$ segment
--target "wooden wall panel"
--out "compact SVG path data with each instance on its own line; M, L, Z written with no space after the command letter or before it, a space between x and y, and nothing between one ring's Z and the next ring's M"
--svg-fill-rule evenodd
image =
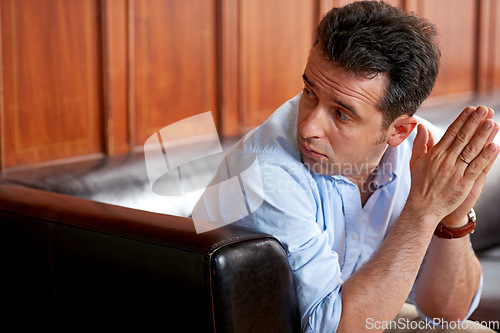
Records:
M218 33L220 37L219 42L220 51L218 61L218 68L220 77L219 86L220 101L219 105L220 115L220 124L221 134L227 137L239 136L241 132L240 91L239 62L239 38L240 34L239 17L239 1L231 0L221 0L218 10L219 24Z
M480 94L488 93L492 89L494 72L490 70L494 64L494 46L495 48L493 27L494 21L494 11L492 11L492 0L484 0L479 2L479 8L478 8L480 20L478 22L478 33L477 37L478 39L477 60L477 67L476 88Z
M66 1L62 0L2 0L1 5L1 13L3 76L3 112L4 130L2 134L3 148L3 167L9 167L89 154L102 151L100 114L101 108L99 66L99 55L97 1L85 0Z
M130 137L131 133L128 113L129 109L128 98L129 81L128 80L128 57L129 53L128 44L128 11L127 0L101 0L102 34L103 82L104 106L104 126L105 152L109 155L114 155L128 152L130 148Z
M216 44L216 8L214 0L162 0L134 1L130 0L132 9L131 36L133 55L131 63L133 103L132 126L135 130L135 146L142 147L148 137L161 128L190 116L211 111L216 123L218 118L217 107Z
M237 28L239 32L239 64L235 65L239 72L232 74L240 77L238 83L239 97L238 104L240 131L245 131L262 123L279 105L299 92L302 87L301 75L306 64L313 37L314 29L321 18L333 7L341 6L354 1L350 0L319 0L315 1L287 0L240 0L238 10L239 24ZM401 5L403 0L388 0L392 5ZM223 82L223 90L228 89ZM235 122L233 118L231 125Z
M239 135L260 124L282 103L302 89L300 76L306 63L316 25L325 13L333 7L347 4L353 0L86 0L1 0L0 5L0 74L0 170L66 158L100 154L115 155L141 148L146 139L157 130L184 118L211 110L220 132L226 136ZM500 89L500 0L387 0L392 4L426 17L438 26L443 54L440 75L430 101L450 100L470 98L475 94L489 94Z
M327 13L329 11L334 7L338 7L339 5L337 0L319 0L318 11L319 9L319 16L318 21L320 21Z
M491 28L493 32L492 35L491 42L493 45L492 50L493 48L492 56L493 62L491 70L494 74L493 79L492 89L498 92L500 91L500 0L492 0L492 10L493 16Z
M407 10L415 11L419 15L425 17L430 21L436 25L440 35L439 39L442 54L440 72L433 92L430 97L458 95L461 98L468 96L473 96L475 88L476 52L476 35L477 31L476 26L478 17L476 0L442 0L438 1L430 0L407 0Z
M289 0L242 0L240 6L240 73L240 110L243 116L242 123L244 128L256 126L260 124L281 104L301 91L302 87L301 77L312 42L312 33L319 17L315 1Z
M478 35L478 65L477 88L479 94L484 95L491 94L496 91L500 91L500 0L479 0Z

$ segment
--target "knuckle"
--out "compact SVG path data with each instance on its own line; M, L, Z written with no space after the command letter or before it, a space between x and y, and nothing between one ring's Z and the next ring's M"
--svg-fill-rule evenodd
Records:
M478 156L480 156L482 163L486 165L487 164L491 161L494 156L494 155L489 152L485 151L484 151Z
M443 153L443 152L436 150L432 150L427 153L429 158L429 163L432 165L441 165L441 164L446 162L446 154Z
M446 132L446 133L448 136L453 138L457 136L459 132L459 130L455 127L453 126L449 126Z
M469 144L464 148L462 153L466 155L467 156L473 156L475 155L477 150L472 144Z
M449 156L440 156L440 157L435 159L435 162L439 165L439 169L442 170L444 171L442 172L448 172L451 170L453 170L455 164L455 160Z
M487 163L491 161L495 156L496 155L495 150L488 149L488 147L486 147L486 148L482 150L479 156L480 156L483 161L484 159L484 163Z
M467 168L470 174L477 175L481 172L484 167L483 167L481 162L476 160L474 160L469 164L468 168Z
M459 131L456 136L456 140L460 143L464 144L468 143L469 139L467 134L461 131Z
M483 154L481 154L470 163L466 170L466 175L474 179L478 177L482 174L490 160L490 157L486 156Z

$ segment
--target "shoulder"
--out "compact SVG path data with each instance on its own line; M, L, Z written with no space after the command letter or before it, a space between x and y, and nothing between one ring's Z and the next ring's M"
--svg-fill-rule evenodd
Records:
M259 170L264 180L272 180L274 184L284 181L313 181L311 174L301 161L296 138L297 133L296 126L300 94L281 105L264 123L247 134L227 153L225 161L230 177L239 174L248 169L251 164L258 163L259 168L253 170Z
M298 160L299 158L299 152L296 140L296 127L299 104L301 94L298 94L280 106L266 121L243 137L240 141L237 146L240 149L257 153L263 153L283 155L288 155L293 157Z
M250 215L254 223L258 220L275 220L282 219L292 215L304 215L307 220L314 221L317 203L317 192L314 179L309 171L301 161L296 142L296 131L295 126L298 109L298 95L281 106L268 120L248 134L227 152L214 177L195 207L193 214L202 219L213 221L224 221L225 224L239 220Z

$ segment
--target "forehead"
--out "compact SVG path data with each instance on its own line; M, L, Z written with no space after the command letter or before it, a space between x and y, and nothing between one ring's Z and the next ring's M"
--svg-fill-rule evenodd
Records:
M311 51L304 72L304 78L308 84L319 91L314 92L319 93L328 98L337 99L364 107L377 108L384 94L387 83L387 77L384 73L379 73L370 77L356 74L337 65L333 61L326 58L316 46Z

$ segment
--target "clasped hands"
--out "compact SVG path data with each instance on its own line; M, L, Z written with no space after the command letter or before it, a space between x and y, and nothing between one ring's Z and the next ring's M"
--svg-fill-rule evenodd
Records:
M417 210L427 212L434 217L430 219L435 227L440 221L448 227L461 227L467 223L467 214L476 202L480 194L487 175L499 153L500 147L492 141L499 130L499 125L492 120L494 113L493 109L483 106L465 108L455 121L450 125L440 141L435 144L431 134L423 125L419 124L413 146L413 150L410 165L412 179L410 193L408 199Z

